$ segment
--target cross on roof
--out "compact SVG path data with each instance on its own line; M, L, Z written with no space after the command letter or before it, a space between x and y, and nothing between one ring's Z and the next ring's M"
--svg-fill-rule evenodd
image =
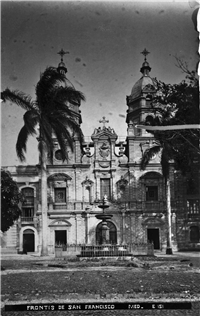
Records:
M103 116L103 120L99 120L100 123L103 123L103 128L105 128L105 123L109 123L109 120L105 120L105 116Z
M69 52L65 52L62 48L60 51L61 52L56 53L59 54L61 57L61 61L63 61L63 57L65 54L69 54Z
M144 55L145 59L146 62L146 57L150 52L147 51L146 48L140 53Z

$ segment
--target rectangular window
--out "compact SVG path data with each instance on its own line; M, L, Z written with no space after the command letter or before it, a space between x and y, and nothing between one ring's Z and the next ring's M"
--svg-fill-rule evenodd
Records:
M22 217L25 218L32 218L34 214L34 209L32 208L22 208Z
M146 186L146 201L158 201L158 187L156 186Z
M101 201L105 195L106 195L109 200L111 197L111 190L110 183L110 179L100 179L100 183L101 197Z
M24 197L23 206L33 206L34 204L34 190L31 188L24 188L23 190L22 188L22 193Z
M188 214L192 215L196 215L199 214L199 199L188 199L187 202L187 206Z
M22 213L21 218L22 222L33 222L34 212L34 192L33 188L31 188L27 187L22 189L22 193L24 197L24 200L22 206Z
M66 188L55 188L55 203L66 203Z

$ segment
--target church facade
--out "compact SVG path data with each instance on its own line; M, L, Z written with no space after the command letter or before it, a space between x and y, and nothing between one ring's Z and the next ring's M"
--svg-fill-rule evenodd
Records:
M54 137L54 147L53 164L49 162L47 166L48 204L48 250L50 254L54 254L56 245L62 244L64 250L69 245L77 245L81 244L92 245L101 244L101 221L94 216L103 211L99 207L105 194L110 207L105 211L113 216L108 222L109 232L109 243L114 244L144 244L149 242L153 243L155 249L163 251L166 247L167 225L167 215L165 189L165 185L161 170L159 154L153 158L145 171L140 171L140 162L143 152L153 144L154 140L151 134L136 128L137 124L144 120L150 111L150 103L156 91L154 81L150 76L151 69L145 55L145 59L140 70L142 74L141 78L134 84L130 95L126 97L127 111L126 121L127 127L127 133L125 141L118 141L118 136L109 124L105 117L101 120L91 136L91 140L80 146L79 140L74 137L74 149L72 153L69 149L69 160L62 162L58 141ZM26 198L21 206L22 214L18 221L4 235L4 248L32 252L40 252L42 236L41 187L40 167L36 166L20 166L3 168L9 171ZM199 178L199 174L194 186L191 181L174 170L172 164L170 172L172 217L172 244L173 250L200 248ZM82 123L79 105L69 105L78 122Z

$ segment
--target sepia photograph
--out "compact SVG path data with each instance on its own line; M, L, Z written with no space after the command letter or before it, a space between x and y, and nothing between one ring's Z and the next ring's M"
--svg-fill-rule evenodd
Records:
M50 315L83 315L119 316L184 315L199 316L200 308L200 122L198 63L199 59L199 1L151 0L133 1L77 1L13 1L1 1L1 239L1 315Z

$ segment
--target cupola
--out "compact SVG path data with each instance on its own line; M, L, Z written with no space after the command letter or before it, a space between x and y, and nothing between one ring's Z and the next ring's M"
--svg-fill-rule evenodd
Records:
M63 74L67 73L67 69L64 62L63 61L63 57L65 54L69 54L69 52L65 52L62 48L59 53L58 51L58 53L61 57L61 61L58 65L58 69L57 67L58 72L62 73Z
M132 100L136 99L142 95L145 89L149 87L152 89L155 85L152 78L150 77L149 73L151 70L151 68L148 63L146 57L149 53L146 49L146 48L140 53L143 54L145 56L144 61L141 68L140 69L141 74L142 72L142 77L135 83L131 91L131 94L129 98Z

